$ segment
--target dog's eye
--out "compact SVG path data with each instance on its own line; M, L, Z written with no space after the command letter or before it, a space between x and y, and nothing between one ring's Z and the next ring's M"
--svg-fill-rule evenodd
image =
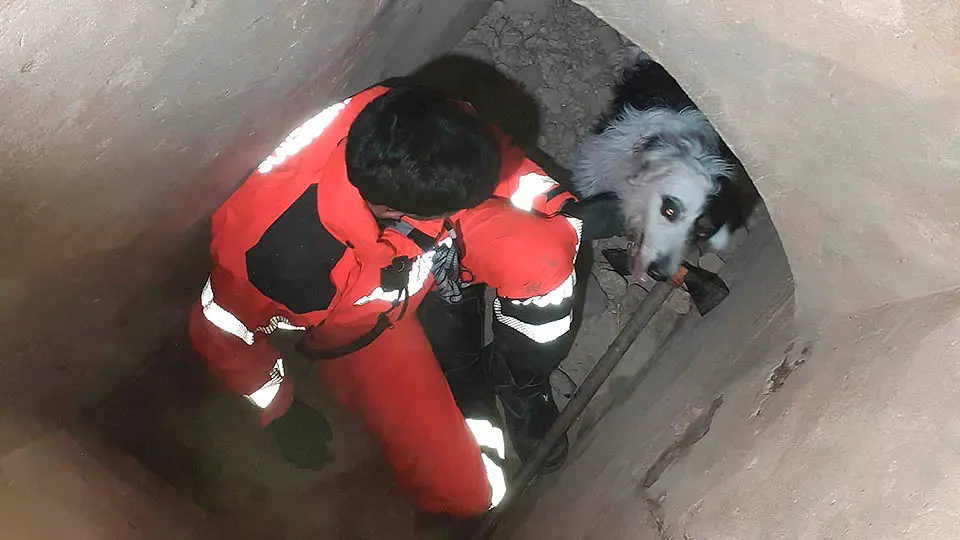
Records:
M682 205L675 199L671 197L663 197L660 211L662 216L666 218L667 220L672 222L679 218L682 211Z

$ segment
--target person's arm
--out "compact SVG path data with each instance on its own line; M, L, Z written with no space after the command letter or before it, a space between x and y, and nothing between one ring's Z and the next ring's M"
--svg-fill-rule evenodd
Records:
M510 202L513 206L521 210L547 216L553 216L559 213L578 218L582 223L582 236L587 239L600 239L623 234L623 218L620 200L612 193L602 193L581 200L564 185L547 175L541 167L531 160L518 148L509 143L507 139L501 136L503 163L502 174L507 180L498 186L495 195Z
M242 395L260 412L261 423L273 434L285 459L297 467L308 469L319 469L331 461L332 457L327 444L332 437L332 428L322 412L311 407L294 396L292 379L287 376L285 363L276 350L268 344L265 333L254 330L258 327L285 325L266 313L255 314L249 306L241 307L239 302L232 302L238 292L251 284L226 277L218 280L216 268L190 313L189 327L191 340L211 371L237 394ZM225 286L220 289L227 294L216 294L218 281ZM247 290L248 298L257 298L254 292Z
M264 334L256 332L257 327L269 324L270 314L251 313L251 309L241 307L237 300L238 284L228 277L223 277L215 270L204 286L199 298L191 310L189 324L191 341L213 374L235 393L243 396L260 411L261 422L264 426L285 413L293 398L293 383L286 374L286 367L278 352L268 344Z
M560 214L548 217L532 213L522 213L508 207L505 201L491 200L472 211L470 217L461 221L465 246L464 267L480 281L494 287L497 295L493 307L494 351L510 360L510 364L523 367L530 376L547 377L566 356L572 344L576 325L574 309L577 284L575 265L581 242L581 223L579 219Z

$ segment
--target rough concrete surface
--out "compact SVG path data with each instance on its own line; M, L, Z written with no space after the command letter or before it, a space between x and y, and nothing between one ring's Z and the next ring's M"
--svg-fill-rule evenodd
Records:
M714 420L712 432L693 448L687 458L663 475L652 491L654 499L662 497L661 508L669 537L701 539L860 539L939 539L956 537L960 528L960 457L957 452L960 424L955 413L960 402L958 337L960 333L960 293L949 292L876 308L831 324L808 350L803 369L794 372L756 415L759 374L735 385L725 393L725 404Z

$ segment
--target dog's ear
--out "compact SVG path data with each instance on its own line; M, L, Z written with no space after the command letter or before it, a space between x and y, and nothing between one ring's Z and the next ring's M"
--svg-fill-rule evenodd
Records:
M703 212L694 223L693 237L697 245L719 251L725 249L734 231L743 226L743 211L740 205L739 189L737 185L728 178L723 176L716 178L717 184L717 191L708 200L707 205Z
M712 209L715 216L714 220L719 225L725 225L731 233L742 227L745 222L744 210L742 204L741 189L734 180L727 176L721 176L717 178L719 188L711 203Z

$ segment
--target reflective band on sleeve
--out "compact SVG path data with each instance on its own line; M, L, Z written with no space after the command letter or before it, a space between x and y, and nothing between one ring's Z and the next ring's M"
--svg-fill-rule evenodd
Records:
M511 300L514 305L518 305L527 306L532 304L538 307L545 307L553 305L559 305L567 299L573 296L576 283L576 271L574 270L561 285L545 294L525 299ZM582 221L577 218L568 216L564 216L577 235L577 240L574 252L574 265L582 242Z
M572 312L560 319L540 324L530 324L502 313L502 305L499 297L494 300L493 304L495 317L498 322L513 329L534 341L543 344L551 342L567 333L570 329L572 325Z
M274 366L270 372L270 380L259 389L245 397L252 403L261 409L267 408L279 392L284 376L284 369L282 359L278 358Z
M532 304L538 307L545 307L553 305L559 305L569 298L573 296L576 282L576 276L574 271L560 286L543 295L520 300L511 300L511 304L518 305L527 306Z
M510 198L511 203L517 208L526 211L530 211L533 209L535 198L545 193L558 184L555 181L547 176L536 173L528 173L519 177L519 186Z
M209 277L201 293L201 304L204 317L212 324L218 328L237 337L242 340L248 345L253 345L254 341L254 333L247 328L238 318L214 302L214 295Z
M431 273L435 257L438 252L434 249L430 249L413 260L409 273L406 291L410 297L415 296L424 286ZM354 306L360 306L375 300L390 302L399 302L401 298L401 290L386 291L378 285L371 293L360 298L354 302ZM448 237L439 242L437 246L453 246L453 240Z
M282 330L301 331L306 330L306 327L296 326L290 323L289 320L282 316L277 315L272 317L266 326L259 327L255 330L269 335L278 329Z
M578 218L570 216L564 215L569 224L574 230L577 236L577 240L575 248L575 252L578 254L582 240L582 231L583 225L582 221ZM576 259L576 254L574 258Z
M466 422L478 445L482 448L487 448L495 451L500 460L505 459L505 442L502 430L496 427L489 420L466 418ZM503 469L485 453L480 453L484 465L488 481L491 488L491 508L497 506L502 500L506 493L506 481Z
M345 107L350 103L351 99L350 98L326 108L319 113L302 124L289 134L286 138L258 167L258 173L267 174L275 167L281 164L288 158L298 153L322 134L324 130L328 127Z

